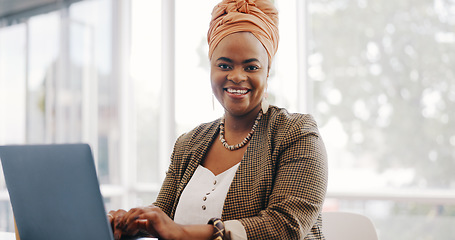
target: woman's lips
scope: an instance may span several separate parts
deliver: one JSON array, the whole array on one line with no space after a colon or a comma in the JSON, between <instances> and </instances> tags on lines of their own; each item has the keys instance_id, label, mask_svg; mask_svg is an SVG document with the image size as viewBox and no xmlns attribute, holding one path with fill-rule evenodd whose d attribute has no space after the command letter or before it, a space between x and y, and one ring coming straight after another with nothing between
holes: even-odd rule
<instances>
[{"instance_id":1,"label":"woman's lips","mask_svg":"<svg viewBox=\"0 0 455 240\"><path fill-rule=\"evenodd\" d=\"M230 95L239 96L243 96L249 93L252 90L246 89L240 89L228 88L224 88L224 92L225 91Z\"/></svg>"}]
</instances>

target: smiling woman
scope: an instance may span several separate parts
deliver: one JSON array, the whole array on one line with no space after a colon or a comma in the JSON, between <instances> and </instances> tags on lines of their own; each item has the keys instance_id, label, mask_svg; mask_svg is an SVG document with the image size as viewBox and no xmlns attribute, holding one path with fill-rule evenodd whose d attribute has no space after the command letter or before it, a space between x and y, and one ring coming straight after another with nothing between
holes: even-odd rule
<instances>
[{"instance_id":1,"label":"smiling woman","mask_svg":"<svg viewBox=\"0 0 455 240\"><path fill-rule=\"evenodd\" d=\"M127 211L121 209L110 212L110 220L117 240L122 236L136 235L140 232L166 239L277 239L323 239L320 224L320 215L327 185L327 160L324 146L315 122L309 114L289 113L286 109L268 105L265 94L270 67L278 46L277 11L269 0L224 0L212 10L212 19L208 33L209 53L212 91L224 109L224 116L208 123L204 123L179 137L175 144L170 165L156 202L149 206L133 208Z\"/></svg>"}]
</instances>

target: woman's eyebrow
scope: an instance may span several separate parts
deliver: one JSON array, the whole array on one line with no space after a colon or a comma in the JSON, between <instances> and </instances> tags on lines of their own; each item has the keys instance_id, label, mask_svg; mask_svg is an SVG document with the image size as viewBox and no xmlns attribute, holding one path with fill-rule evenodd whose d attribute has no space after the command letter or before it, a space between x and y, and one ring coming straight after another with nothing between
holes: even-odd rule
<instances>
[{"instance_id":1,"label":"woman's eyebrow","mask_svg":"<svg viewBox=\"0 0 455 240\"><path fill-rule=\"evenodd\" d=\"M231 62L229 63L234 62L230 59L225 57L221 57L216 60L218 61L222 61Z\"/></svg>"},{"instance_id":2,"label":"woman's eyebrow","mask_svg":"<svg viewBox=\"0 0 455 240\"><path fill-rule=\"evenodd\" d=\"M242 64L254 62L258 62L260 61L256 58L249 58L251 59L247 59L243 61L242 60ZM233 62L233 60L229 58L225 57L221 57L216 60L218 61L225 61L231 63Z\"/></svg>"},{"instance_id":3,"label":"woman's eyebrow","mask_svg":"<svg viewBox=\"0 0 455 240\"><path fill-rule=\"evenodd\" d=\"M252 58L245 60L241 63L245 63L243 64L248 63L255 62L259 62L259 60L255 58Z\"/></svg>"}]
</instances>

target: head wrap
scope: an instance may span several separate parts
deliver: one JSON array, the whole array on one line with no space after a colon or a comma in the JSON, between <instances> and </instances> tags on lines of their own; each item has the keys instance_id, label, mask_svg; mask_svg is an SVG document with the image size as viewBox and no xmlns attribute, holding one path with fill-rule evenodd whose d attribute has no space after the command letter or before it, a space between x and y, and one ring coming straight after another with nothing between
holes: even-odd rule
<instances>
[{"instance_id":1,"label":"head wrap","mask_svg":"<svg viewBox=\"0 0 455 240\"><path fill-rule=\"evenodd\" d=\"M251 32L262 44L266 50L270 63L277 50L279 41L278 24L278 12L270 0L222 0L222 2L215 6L212 13L212 17L207 37L209 48L209 58L211 59L214 50L221 40L228 35L237 32Z\"/></svg>"}]
</instances>

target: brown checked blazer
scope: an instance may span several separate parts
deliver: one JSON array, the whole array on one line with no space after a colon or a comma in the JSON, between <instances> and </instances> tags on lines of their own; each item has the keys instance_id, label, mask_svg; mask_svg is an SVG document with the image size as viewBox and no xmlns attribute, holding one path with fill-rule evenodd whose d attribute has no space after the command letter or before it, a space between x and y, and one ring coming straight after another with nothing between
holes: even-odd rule
<instances>
[{"instance_id":1,"label":"brown checked blazer","mask_svg":"<svg viewBox=\"0 0 455 240\"><path fill-rule=\"evenodd\" d=\"M310 115L298 114L290 114L286 110L271 106L267 114L263 115L246 151L225 199L222 216L222 220L229 220L238 219L243 225L247 233L248 239L324 239L321 230L321 219L320 214L326 191L328 173L326 151L314 120ZM219 119L212 122L200 125L191 131L179 137L175 144L170 166L155 205L159 207L173 219L180 195L215 139L219 130Z\"/></svg>"}]
</instances>

